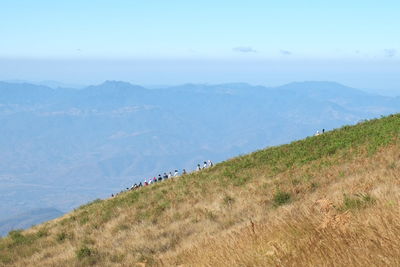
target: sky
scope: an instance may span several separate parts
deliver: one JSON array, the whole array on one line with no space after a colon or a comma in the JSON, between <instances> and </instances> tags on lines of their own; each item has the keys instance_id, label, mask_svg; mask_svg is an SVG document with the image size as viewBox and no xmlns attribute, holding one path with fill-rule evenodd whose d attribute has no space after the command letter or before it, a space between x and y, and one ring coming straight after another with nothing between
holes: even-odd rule
<instances>
[{"instance_id":1,"label":"sky","mask_svg":"<svg viewBox=\"0 0 400 267\"><path fill-rule=\"evenodd\" d=\"M214 83L223 82L245 82L267 85L275 85L298 80L332 80L356 87L400 92L400 2L387 0L377 1L312 0L296 1L292 0L270 1L266 0L228 1L222 0L216 1L204 0L200 1L156 0L139 1L131 0L77 0L61 1L39 0L1 0L0 7L0 80L55 80L68 83L81 84L97 83L107 79L123 80L141 84L174 84L188 82Z\"/></svg>"}]
</instances>

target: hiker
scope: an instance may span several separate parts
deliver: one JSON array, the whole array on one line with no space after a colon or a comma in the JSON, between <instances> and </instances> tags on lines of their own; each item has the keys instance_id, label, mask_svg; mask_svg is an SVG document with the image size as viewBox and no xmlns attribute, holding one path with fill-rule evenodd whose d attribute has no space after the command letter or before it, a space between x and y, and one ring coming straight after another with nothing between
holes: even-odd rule
<instances>
[{"instance_id":1,"label":"hiker","mask_svg":"<svg viewBox=\"0 0 400 267\"><path fill-rule=\"evenodd\" d=\"M178 170L175 170L174 175L174 177L178 177L179 175Z\"/></svg>"},{"instance_id":2,"label":"hiker","mask_svg":"<svg viewBox=\"0 0 400 267\"><path fill-rule=\"evenodd\" d=\"M315 135L315 136L319 136L320 134L318 130L317 131Z\"/></svg>"},{"instance_id":3,"label":"hiker","mask_svg":"<svg viewBox=\"0 0 400 267\"><path fill-rule=\"evenodd\" d=\"M156 183L157 182L157 178L155 177L153 177L153 182Z\"/></svg>"},{"instance_id":4,"label":"hiker","mask_svg":"<svg viewBox=\"0 0 400 267\"><path fill-rule=\"evenodd\" d=\"M326 133L325 132L325 129L322 129L322 134Z\"/></svg>"},{"instance_id":5,"label":"hiker","mask_svg":"<svg viewBox=\"0 0 400 267\"><path fill-rule=\"evenodd\" d=\"M145 179L144 184L144 186L147 186L148 185L147 180L148 179Z\"/></svg>"},{"instance_id":6,"label":"hiker","mask_svg":"<svg viewBox=\"0 0 400 267\"><path fill-rule=\"evenodd\" d=\"M163 177L162 179L161 174L159 174L158 179L158 181L162 181Z\"/></svg>"},{"instance_id":7,"label":"hiker","mask_svg":"<svg viewBox=\"0 0 400 267\"><path fill-rule=\"evenodd\" d=\"M182 174L182 175L186 175L187 173L185 169L183 169Z\"/></svg>"},{"instance_id":8,"label":"hiker","mask_svg":"<svg viewBox=\"0 0 400 267\"><path fill-rule=\"evenodd\" d=\"M208 160L208 167L213 167L213 164L211 160Z\"/></svg>"},{"instance_id":9,"label":"hiker","mask_svg":"<svg viewBox=\"0 0 400 267\"><path fill-rule=\"evenodd\" d=\"M203 164L203 169L206 169L207 167L207 162L205 160Z\"/></svg>"},{"instance_id":10,"label":"hiker","mask_svg":"<svg viewBox=\"0 0 400 267\"><path fill-rule=\"evenodd\" d=\"M196 170L196 171L200 171L201 169L200 164L198 164Z\"/></svg>"},{"instance_id":11,"label":"hiker","mask_svg":"<svg viewBox=\"0 0 400 267\"><path fill-rule=\"evenodd\" d=\"M172 173L170 172L169 171L168 178L172 178Z\"/></svg>"},{"instance_id":12,"label":"hiker","mask_svg":"<svg viewBox=\"0 0 400 267\"><path fill-rule=\"evenodd\" d=\"M169 178L168 177L167 173L164 173L163 179L165 180Z\"/></svg>"}]
</instances>

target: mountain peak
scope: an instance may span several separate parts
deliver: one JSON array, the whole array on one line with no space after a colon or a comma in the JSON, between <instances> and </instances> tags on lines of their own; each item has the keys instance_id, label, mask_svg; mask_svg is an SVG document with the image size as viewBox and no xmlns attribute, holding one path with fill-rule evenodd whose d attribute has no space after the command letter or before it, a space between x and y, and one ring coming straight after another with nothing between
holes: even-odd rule
<instances>
[{"instance_id":1,"label":"mountain peak","mask_svg":"<svg viewBox=\"0 0 400 267\"><path fill-rule=\"evenodd\" d=\"M105 81L101 84L98 86L134 86L131 83L122 81L114 80L107 80Z\"/></svg>"},{"instance_id":2,"label":"mountain peak","mask_svg":"<svg viewBox=\"0 0 400 267\"><path fill-rule=\"evenodd\" d=\"M95 90L99 92L108 92L123 91L142 91L147 90L147 89L141 86L132 84L128 82L111 80L107 80L102 83L101 84L87 87L84 89L89 89L90 91Z\"/></svg>"}]
</instances>

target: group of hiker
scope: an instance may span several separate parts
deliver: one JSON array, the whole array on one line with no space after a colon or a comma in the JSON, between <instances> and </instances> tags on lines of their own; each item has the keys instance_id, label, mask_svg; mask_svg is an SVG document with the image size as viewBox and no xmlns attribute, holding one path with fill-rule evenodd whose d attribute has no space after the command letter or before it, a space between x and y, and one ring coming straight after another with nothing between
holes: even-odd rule
<instances>
[{"instance_id":1,"label":"group of hiker","mask_svg":"<svg viewBox=\"0 0 400 267\"><path fill-rule=\"evenodd\" d=\"M159 174L158 177L148 178L150 179L145 179L143 183L141 182L133 184L130 188L128 187L124 190L119 193L115 194L116 195L112 194L111 197L115 197L114 196L129 190L135 190L143 186L146 186L169 179L174 178L181 176L183 176L187 174L187 170L183 169L181 175L176 169L173 174L172 172L166 173L165 171L163 175ZM201 164L197 164L196 171L197 172L207 168L213 167L213 164L211 160L207 160L209 161L204 161L203 165L201 167ZM322 131L317 130L317 131L314 136L318 136L325 133L325 129L322 129Z\"/></svg>"},{"instance_id":2,"label":"group of hiker","mask_svg":"<svg viewBox=\"0 0 400 267\"><path fill-rule=\"evenodd\" d=\"M159 174L158 177L148 178L150 179L145 179L143 182L135 183L129 188L128 186L126 190L122 190L121 192L116 194L112 194L111 197L113 197L121 193L131 190L135 190L144 186L146 186L169 179L178 177L186 175L187 173L186 169L183 169L181 175L178 170L175 170L173 174L172 172L166 173L165 171L163 175ZM197 172L207 168L213 167L213 161L209 160L204 162L202 167L200 164L197 164L196 171Z\"/></svg>"},{"instance_id":3,"label":"group of hiker","mask_svg":"<svg viewBox=\"0 0 400 267\"><path fill-rule=\"evenodd\" d=\"M325 129L322 129L321 133L318 129L315 135L316 136L320 135L325 133Z\"/></svg>"}]
</instances>

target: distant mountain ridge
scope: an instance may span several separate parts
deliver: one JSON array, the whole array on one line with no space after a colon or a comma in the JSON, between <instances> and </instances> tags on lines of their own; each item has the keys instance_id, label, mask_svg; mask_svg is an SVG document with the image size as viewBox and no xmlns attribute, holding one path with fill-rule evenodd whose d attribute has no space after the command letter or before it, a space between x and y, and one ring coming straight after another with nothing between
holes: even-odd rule
<instances>
[{"instance_id":1,"label":"distant mountain ridge","mask_svg":"<svg viewBox=\"0 0 400 267\"><path fill-rule=\"evenodd\" d=\"M6 235L9 231L28 228L33 226L61 216L63 213L57 209L51 208L43 208L41 209L37 209L26 212L19 214L13 216L0 221L0 237Z\"/></svg>"}]
</instances>

